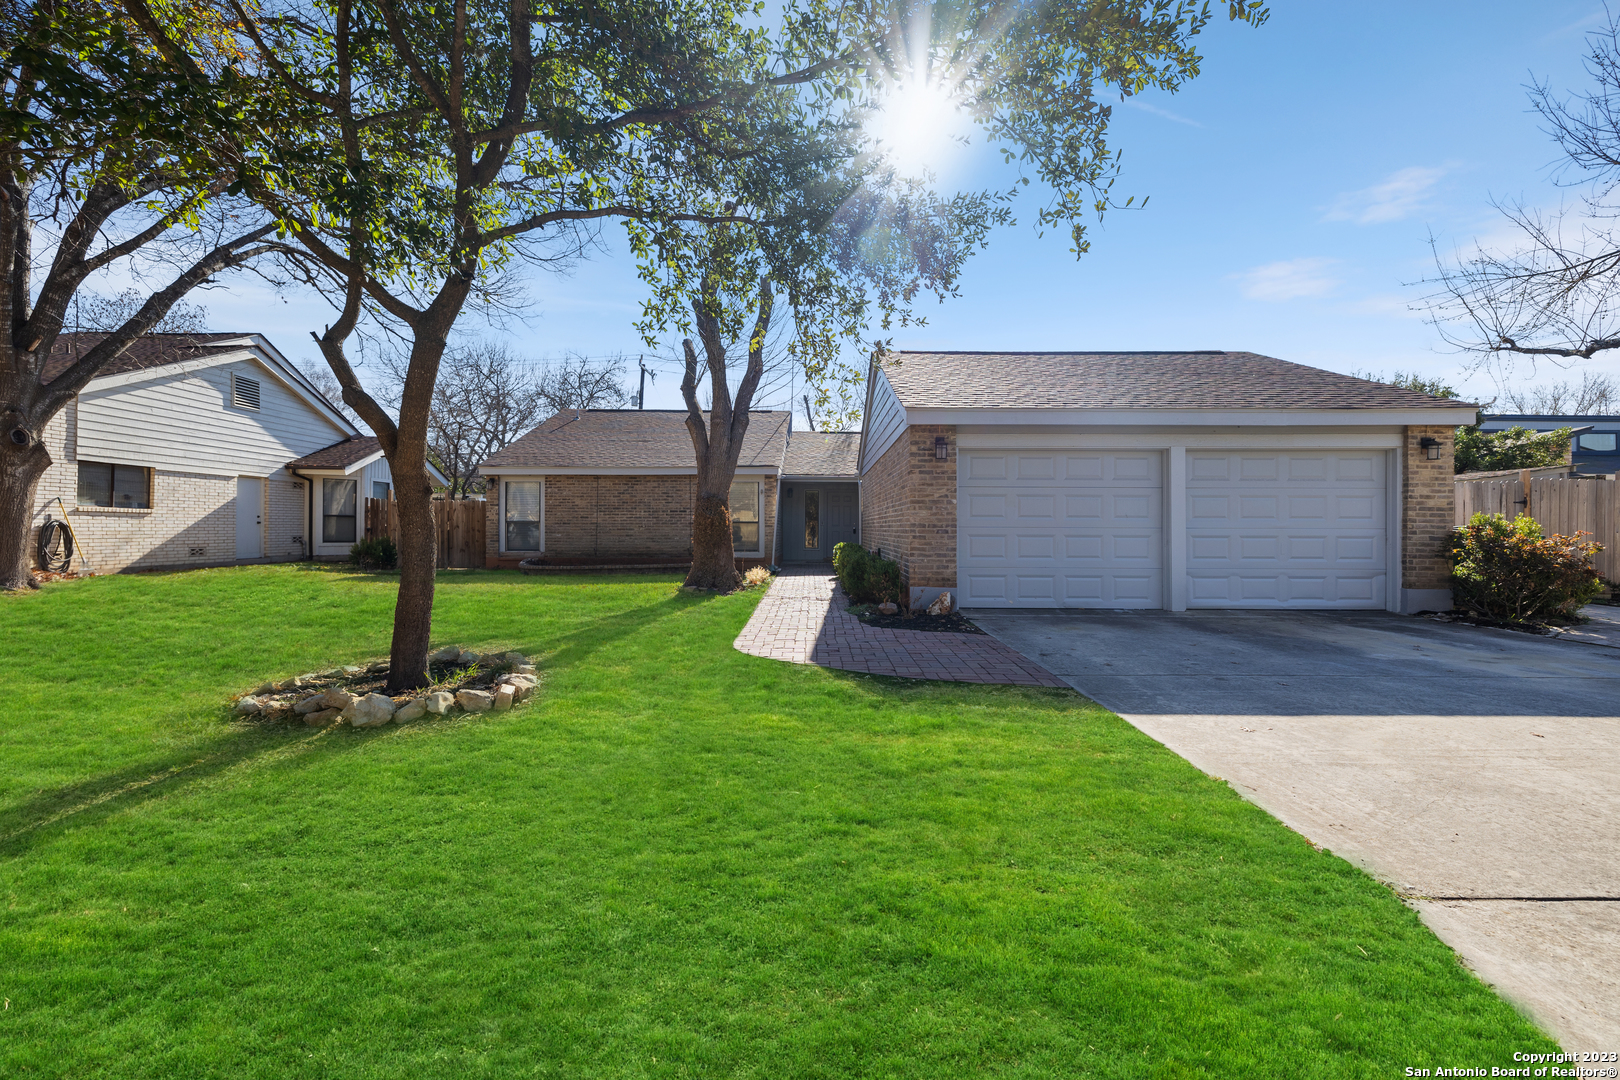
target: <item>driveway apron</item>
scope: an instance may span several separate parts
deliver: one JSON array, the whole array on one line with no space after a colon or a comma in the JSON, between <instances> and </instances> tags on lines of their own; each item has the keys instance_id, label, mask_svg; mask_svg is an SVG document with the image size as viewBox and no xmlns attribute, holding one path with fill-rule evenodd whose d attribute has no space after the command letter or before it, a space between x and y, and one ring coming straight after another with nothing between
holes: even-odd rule
<instances>
[{"instance_id":1,"label":"driveway apron","mask_svg":"<svg viewBox=\"0 0 1620 1080\"><path fill-rule=\"evenodd\" d=\"M1573 1051L1620 1049L1620 648L1378 613L1051 612L971 610L972 620L1211 775L1219 776L1292 828L1392 885L1472 968Z\"/></svg>"}]
</instances>

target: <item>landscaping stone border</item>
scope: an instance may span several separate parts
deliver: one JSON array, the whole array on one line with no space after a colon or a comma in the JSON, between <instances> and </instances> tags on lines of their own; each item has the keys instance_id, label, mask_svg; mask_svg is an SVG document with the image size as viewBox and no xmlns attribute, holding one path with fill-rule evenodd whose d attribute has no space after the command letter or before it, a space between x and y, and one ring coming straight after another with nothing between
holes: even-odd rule
<instances>
[{"instance_id":1,"label":"landscaping stone border","mask_svg":"<svg viewBox=\"0 0 1620 1080\"><path fill-rule=\"evenodd\" d=\"M437 649L428 656L430 687L394 697L377 691L379 683L386 685L389 661L381 660L295 676L278 682L267 682L233 700L232 715L240 719L283 720L315 727L346 725L358 728L407 723L433 714L504 712L534 695L539 682L535 663L519 652L482 653L452 645Z\"/></svg>"}]
</instances>

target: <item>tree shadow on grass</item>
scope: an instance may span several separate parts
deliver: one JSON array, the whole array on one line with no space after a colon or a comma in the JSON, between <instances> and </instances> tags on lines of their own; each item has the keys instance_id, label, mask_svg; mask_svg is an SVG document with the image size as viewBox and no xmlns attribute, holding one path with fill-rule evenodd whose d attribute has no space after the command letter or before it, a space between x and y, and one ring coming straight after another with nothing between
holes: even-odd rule
<instances>
[{"instance_id":1,"label":"tree shadow on grass","mask_svg":"<svg viewBox=\"0 0 1620 1080\"><path fill-rule=\"evenodd\" d=\"M347 727L311 729L280 722L234 724L225 728L218 739L206 748L172 751L117 770L52 788L0 811L0 858L15 858L66 829L99 824L120 811L201 783L237 768L277 759L307 764L330 754L351 752L372 739L400 731L424 732L461 725L467 718L459 717L417 721L405 730L390 726L361 732ZM661 621L713 601L716 595L673 590L671 595L657 603L611 614L590 622L556 640L550 651L533 650L546 656L546 668L574 667L594 654Z\"/></svg>"}]
</instances>

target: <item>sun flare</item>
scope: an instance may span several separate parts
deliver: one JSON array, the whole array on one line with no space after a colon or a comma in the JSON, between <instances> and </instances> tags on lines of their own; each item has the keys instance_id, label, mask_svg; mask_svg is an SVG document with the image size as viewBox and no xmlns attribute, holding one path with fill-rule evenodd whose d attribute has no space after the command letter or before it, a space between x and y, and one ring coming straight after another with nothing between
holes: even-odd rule
<instances>
[{"instance_id":1,"label":"sun flare","mask_svg":"<svg viewBox=\"0 0 1620 1080\"><path fill-rule=\"evenodd\" d=\"M964 117L948 86L944 83L922 79L910 79L892 85L868 120L867 133L876 151L904 176L918 178L928 175L938 176L960 150L965 131Z\"/></svg>"}]
</instances>

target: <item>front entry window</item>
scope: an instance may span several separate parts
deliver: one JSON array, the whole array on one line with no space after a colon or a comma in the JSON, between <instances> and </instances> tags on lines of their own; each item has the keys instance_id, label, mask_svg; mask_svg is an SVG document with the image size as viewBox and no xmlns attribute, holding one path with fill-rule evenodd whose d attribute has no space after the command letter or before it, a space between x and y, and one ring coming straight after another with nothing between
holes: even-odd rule
<instances>
[{"instance_id":1,"label":"front entry window","mask_svg":"<svg viewBox=\"0 0 1620 1080\"><path fill-rule=\"evenodd\" d=\"M760 552L760 533L759 482L739 481L730 486L729 507L732 523L734 552Z\"/></svg>"},{"instance_id":2,"label":"front entry window","mask_svg":"<svg viewBox=\"0 0 1620 1080\"><path fill-rule=\"evenodd\" d=\"M537 481L506 481L505 486L504 511L505 549L509 551L540 551L541 482Z\"/></svg>"},{"instance_id":3,"label":"front entry window","mask_svg":"<svg viewBox=\"0 0 1620 1080\"><path fill-rule=\"evenodd\" d=\"M357 481L352 479L324 479L323 484L323 516L322 543L354 543L357 538L356 516L357 494Z\"/></svg>"},{"instance_id":4,"label":"front entry window","mask_svg":"<svg viewBox=\"0 0 1620 1080\"><path fill-rule=\"evenodd\" d=\"M805 524L804 547L811 550L818 549L820 545L819 529L820 525L820 492L816 490L807 490L804 494L804 512Z\"/></svg>"}]
</instances>

